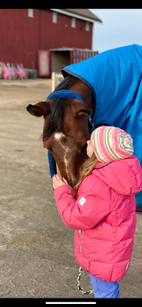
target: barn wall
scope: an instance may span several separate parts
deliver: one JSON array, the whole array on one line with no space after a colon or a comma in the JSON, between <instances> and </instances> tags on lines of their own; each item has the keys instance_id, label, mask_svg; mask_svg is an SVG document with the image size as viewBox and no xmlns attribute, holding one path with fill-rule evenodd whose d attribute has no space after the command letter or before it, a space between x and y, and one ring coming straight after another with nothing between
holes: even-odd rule
<instances>
[{"instance_id":1,"label":"barn wall","mask_svg":"<svg viewBox=\"0 0 142 307\"><path fill-rule=\"evenodd\" d=\"M86 31L85 28L86 22L80 19L76 19L76 28L71 28L71 17L61 14L57 14L57 23L52 23L52 16L53 12L49 10L41 9L34 9L34 18L28 17L28 9L0 9L0 62L21 63L27 68L32 68L37 69L37 52L39 49L48 50L52 48L60 48L64 47L79 48L86 48L91 49L92 39L92 25L90 22L90 31ZM84 26L84 31L79 29Z\"/></svg>"},{"instance_id":2,"label":"barn wall","mask_svg":"<svg viewBox=\"0 0 142 307\"><path fill-rule=\"evenodd\" d=\"M37 68L37 51L39 47L39 10L34 9L34 18L28 18L28 9L0 9L0 61L4 62L17 63L23 63L24 67L31 68Z\"/></svg>"},{"instance_id":3,"label":"barn wall","mask_svg":"<svg viewBox=\"0 0 142 307\"><path fill-rule=\"evenodd\" d=\"M79 48L86 48L91 49L92 45L92 25L90 22L90 31L85 31L86 21L80 20L81 19L76 19L76 28L72 28L71 25L71 20L72 18L68 16L60 14L57 14L57 23L52 23L52 16L53 12L48 10L41 10L41 49L60 48L64 47ZM81 27L84 27L84 30L80 30Z\"/></svg>"}]
</instances>

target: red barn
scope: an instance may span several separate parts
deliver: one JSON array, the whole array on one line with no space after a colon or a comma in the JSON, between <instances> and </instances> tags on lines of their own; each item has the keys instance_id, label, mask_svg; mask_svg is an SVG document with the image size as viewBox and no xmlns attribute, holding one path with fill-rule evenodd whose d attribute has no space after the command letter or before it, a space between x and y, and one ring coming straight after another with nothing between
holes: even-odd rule
<instances>
[{"instance_id":1,"label":"red barn","mask_svg":"<svg viewBox=\"0 0 142 307\"><path fill-rule=\"evenodd\" d=\"M0 9L0 62L21 63L27 68L38 69L38 63L42 62L42 53L38 52L39 50L43 50L47 52L48 59L47 60L47 64L49 72L44 75L49 75L49 77L52 70L60 71L64 66L84 59L94 55L92 52L93 36L93 31L94 23L97 22L102 23L101 20L87 9Z\"/></svg>"}]
</instances>

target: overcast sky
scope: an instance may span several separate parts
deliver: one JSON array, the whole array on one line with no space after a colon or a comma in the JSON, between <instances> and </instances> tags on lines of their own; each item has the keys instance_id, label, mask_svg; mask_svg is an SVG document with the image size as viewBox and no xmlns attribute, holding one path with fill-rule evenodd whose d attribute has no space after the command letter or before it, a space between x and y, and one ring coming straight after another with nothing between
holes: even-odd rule
<instances>
[{"instance_id":1,"label":"overcast sky","mask_svg":"<svg viewBox=\"0 0 142 307\"><path fill-rule=\"evenodd\" d=\"M137 44L142 45L142 9L88 9L93 13L99 18L103 21L103 24L97 23L95 22L94 32L93 39L93 50L101 52L118 47L124 46L132 44Z\"/></svg>"}]
</instances>

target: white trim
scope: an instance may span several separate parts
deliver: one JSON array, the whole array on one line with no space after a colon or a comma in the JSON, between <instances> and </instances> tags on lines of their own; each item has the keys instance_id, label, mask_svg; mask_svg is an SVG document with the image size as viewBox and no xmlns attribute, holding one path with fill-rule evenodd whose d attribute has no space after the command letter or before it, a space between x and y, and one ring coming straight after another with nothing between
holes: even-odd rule
<instances>
[{"instance_id":1,"label":"white trim","mask_svg":"<svg viewBox=\"0 0 142 307\"><path fill-rule=\"evenodd\" d=\"M57 12L53 12L52 15L52 23L57 23Z\"/></svg>"},{"instance_id":2,"label":"white trim","mask_svg":"<svg viewBox=\"0 0 142 307\"><path fill-rule=\"evenodd\" d=\"M86 31L90 31L90 26L89 22L86 21L85 29Z\"/></svg>"},{"instance_id":3,"label":"white trim","mask_svg":"<svg viewBox=\"0 0 142 307\"><path fill-rule=\"evenodd\" d=\"M94 43L94 36L95 24L93 24L92 27L92 51L93 49L94 45L93 47Z\"/></svg>"},{"instance_id":4,"label":"white trim","mask_svg":"<svg viewBox=\"0 0 142 307\"><path fill-rule=\"evenodd\" d=\"M81 51L94 52L94 50L86 48L85 49L81 48L70 48L66 47L64 48L52 48L48 50L53 51L67 51L74 50Z\"/></svg>"},{"instance_id":5,"label":"white trim","mask_svg":"<svg viewBox=\"0 0 142 307\"><path fill-rule=\"evenodd\" d=\"M97 22L100 23L102 22L89 18L87 18L87 17L76 14L75 14L71 12L64 11L60 9L51 9L49 10L55 11L59 13L73 17L76 17L74 18L79 19L87 21L91 23Z\"/></svg>"},{"instance_id":6,"label":"white trim","mask_svg":"<svg viewBox=\"0 0 142 307\"><path fill-rule=\"evenodd\" d=\"M76 28L76 18L72 17L71 22L71 26L72 28Z\"/></svg>"},{"instance_id":7,"label":"white trim","mask_svg":"<svg viewBox=\"0 0 142 307\"><path fill-rule=\"evenodd\" d=\"M34 9L28 9L28 17L33 18L34 18Z\"/></svg>"}]
</instances>

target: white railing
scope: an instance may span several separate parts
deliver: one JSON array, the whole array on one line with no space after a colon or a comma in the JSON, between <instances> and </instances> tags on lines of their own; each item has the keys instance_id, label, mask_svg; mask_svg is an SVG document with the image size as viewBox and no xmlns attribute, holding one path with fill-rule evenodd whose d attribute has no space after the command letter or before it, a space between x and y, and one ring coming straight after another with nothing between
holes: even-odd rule
<instances>
[{"instance_id":1,"label":"white railing","mask_svg":"<svg viewBox=\"0 0 142 307\"><path fill-rule=\"evenodd\" d=\"M58 84L64 79L63 75L61 73L57 72L52 72L52 80L51 91L53 92Z\"/></svg>"}]
</instances>

